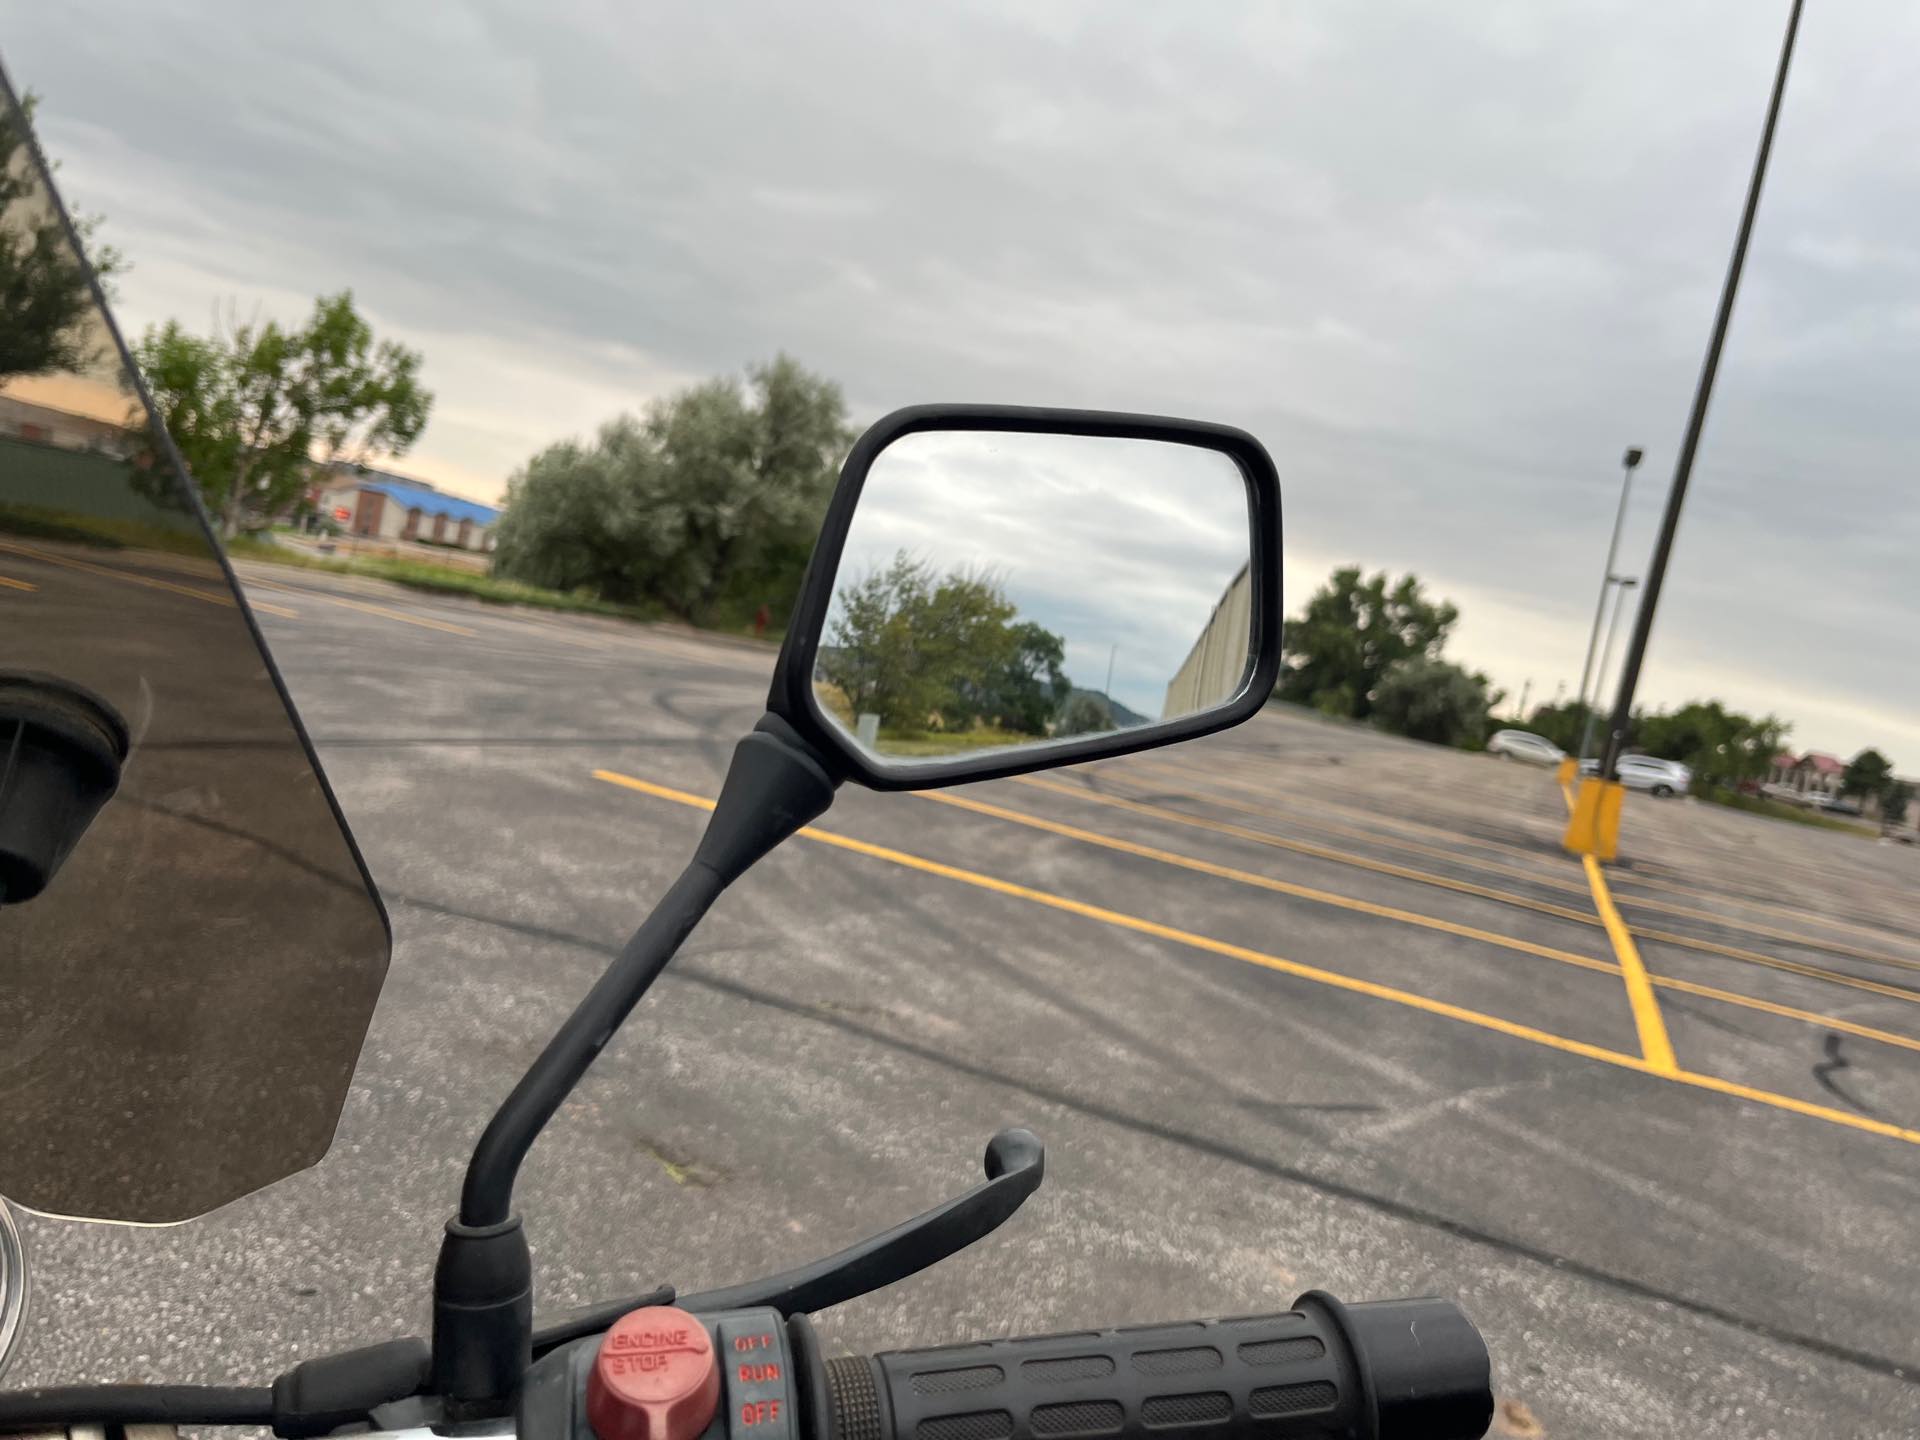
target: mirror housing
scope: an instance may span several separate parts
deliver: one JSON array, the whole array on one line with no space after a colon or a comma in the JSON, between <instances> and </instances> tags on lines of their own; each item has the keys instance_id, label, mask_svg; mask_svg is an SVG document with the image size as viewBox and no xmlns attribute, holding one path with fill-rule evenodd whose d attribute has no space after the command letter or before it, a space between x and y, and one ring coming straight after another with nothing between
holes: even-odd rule
<instances>
[{"instance_id":1,"label":"mirror housing","mask_svg":"<svg viewBox=\"0 0 1920 1440\"><path fill-rule=\"evenodd\" d=\"M1279 482L1271 459L1256 438L1238 428L1196 421L1126 413L1016 406L932 404L899 409L871 425L850 450L822 526L775 671L768 707L837 766L838 776L877 790L922 789L1003 777L1177 743L1238 725L1257 712L1271 695L1280 665L1282 565ZM1218 702L1185 714L1104 732L918 761L881 759L821 712L815 696L815 667L834 605L843 556L870 472L888 447L910 435L979 432L1147 441L1206 450L1231 459L1246 483L1248 530L1246 577L1251 590L1247 669L1237 688Z\"/></svg>"}]
</instances>

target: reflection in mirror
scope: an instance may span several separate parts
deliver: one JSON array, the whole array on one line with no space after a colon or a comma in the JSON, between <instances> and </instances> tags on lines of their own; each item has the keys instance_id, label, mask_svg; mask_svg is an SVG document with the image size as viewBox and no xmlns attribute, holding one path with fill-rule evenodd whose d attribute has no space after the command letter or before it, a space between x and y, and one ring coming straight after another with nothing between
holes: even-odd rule
<instances>
[{"instance_id":1,"label":"reflection in mirror","mask_svg":"<svg viewBox=\"0 0 1920 1440\"><path fill-rule=\"evenodd\" d=\"M99 1218L164 1221L188 1218L312 1164L327 1150L385 970L389 944L383 914L180 474L173 471L1 76L0 83L0 755L10 756L0 782L0 1194L34 1209Z\"/></svg>"},{"instance_id":2,"label":"reflection in mirror","mask_svg":"<svg viewBox=\"0 0 1920 1440\"><path fill-rule=\"evenodd\" d=\"M902 436L874 458L840 560L814 668L813 692L818 709L878 763L915 763L1053 743L1157 724L1219 707L1239 693L1249 671L1252 600L1248 487L1236 460L1219 451L1162 440L996 431L921 431Z\"/></svg>"}]
</instances>

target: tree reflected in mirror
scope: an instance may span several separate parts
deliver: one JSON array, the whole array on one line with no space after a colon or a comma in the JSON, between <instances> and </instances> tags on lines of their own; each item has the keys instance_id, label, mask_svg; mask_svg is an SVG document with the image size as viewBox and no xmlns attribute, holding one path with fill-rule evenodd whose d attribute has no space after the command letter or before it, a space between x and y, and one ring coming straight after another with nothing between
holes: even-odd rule
<instances>
[{"instance_id":1,"label":"tree reflected in mirror","mask_svg":"<svg viewBox=\"0 0 1920 1440\"><path fill-rule=\"evenodd\" d=\"M872 743L885 754L924 756L986 745L1015 744L1056 732L1073 688L1064 671L1063 637L1020 615L994 575L957 569L941 576L930 563L901 551L887 567L842 587L829 636L818 655L822 700L856 734L860 716L874 716Z\"/></svg>"}]
</instances>

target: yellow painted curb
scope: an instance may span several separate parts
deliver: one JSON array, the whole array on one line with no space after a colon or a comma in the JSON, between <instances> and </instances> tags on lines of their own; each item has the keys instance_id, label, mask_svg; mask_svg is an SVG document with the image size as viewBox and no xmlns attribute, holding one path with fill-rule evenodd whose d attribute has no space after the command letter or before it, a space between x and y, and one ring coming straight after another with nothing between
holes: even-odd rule
<instances>
[{"instance_id":1,"label":"yellow painted curb","mask_svg":"<svg viewBox=\"0 0 1920 1440\"><path fill-rule=\"evenodd\" d=\"M1581 781L1563 837L1563 847L1571 853L1611 862L1617 855L1623 788L1618 782L1607 782L1595 776Z\"/></svg>"}]
</instances>

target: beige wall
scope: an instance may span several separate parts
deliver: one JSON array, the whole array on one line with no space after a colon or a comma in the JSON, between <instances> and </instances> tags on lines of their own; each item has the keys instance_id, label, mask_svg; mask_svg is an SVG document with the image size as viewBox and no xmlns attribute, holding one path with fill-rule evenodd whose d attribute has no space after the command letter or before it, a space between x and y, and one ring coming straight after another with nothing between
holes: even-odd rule
<instances>
[{"instance_id":1,"label":"beige wall","mask_svg":"<svg viewBox=\"0 0 1920 1440\"><path fill-rule=\"evenodd\" d=\"M136 448L144 437L114 421L28 401L11 385L0 387L0 436L23 439L67 449L101 451L124 457Z\"/></svg>"},{"instance_id":2,"label":"beige wall","mask_svg":"<svg viewBox=\"0 0 1920 1440\"><path fill-rule=\"evenodd\" d=\"M1227 587L1185 661L1167 689L1162 718L1171 718L1216 706L1238 691L1246 672L1250 644L1252 591L1250 568L1244 568Z\"/></svg>"}]
</instances>

